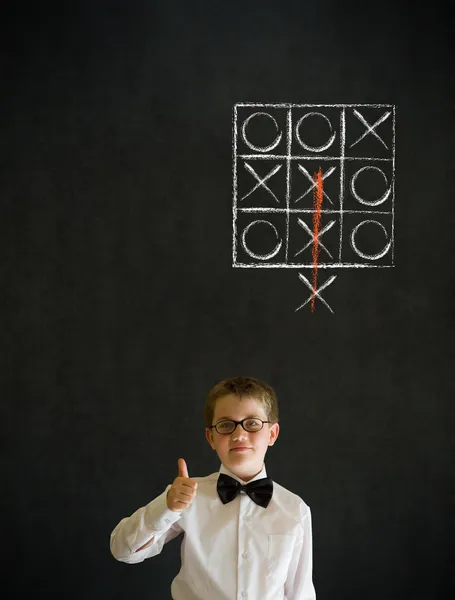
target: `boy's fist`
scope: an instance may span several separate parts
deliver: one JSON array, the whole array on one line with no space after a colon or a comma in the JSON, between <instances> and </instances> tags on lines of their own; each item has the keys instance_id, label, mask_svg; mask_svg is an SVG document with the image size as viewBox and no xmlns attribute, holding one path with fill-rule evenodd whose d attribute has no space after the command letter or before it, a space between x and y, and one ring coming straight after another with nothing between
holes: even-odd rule
<instances>
[{"instance_id":1,"label":"boy's fist","mask_svg":"<svg viewBox=\"0 0 455 600\"><path fill-rule=\"evenodd\" d=\"M197 484L198 483L189 478L187 466L184 459L180 458L178 461L178 475L175 479L171 487L167 493L167 505L169 509L176 512L180 512L188 508L196 494Z\"/></svg>"}]
</instances>

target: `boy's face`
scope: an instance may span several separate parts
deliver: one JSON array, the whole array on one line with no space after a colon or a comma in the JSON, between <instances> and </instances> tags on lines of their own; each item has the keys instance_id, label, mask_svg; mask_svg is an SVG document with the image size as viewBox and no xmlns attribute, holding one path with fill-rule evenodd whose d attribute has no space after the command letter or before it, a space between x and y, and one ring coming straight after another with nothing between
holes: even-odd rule
<instances>
[{"instance_id":1,"label":"boy's face","mask_svg":"<svg viewBox=\"0 0 455 600\"><path fill-rule=\"evenodd\" d=\"M221 462L233 473L246 482L262 471L264 457L269 446L273 445L278 437L279 429L278 423L264 423L263 428L255 432L246 432L239 423L233 433L227 434L219 434L215 428L206 428L206 437L212 448L216 451ZM268 419L260 402L250 397L240 398L235 395L228 395L218 399L215 406L213 425L225 419L240 421L247 418L255 418L267 421ZM241 451L233 450L237 447L247 447Z\"/></svg>"}]
</instances>

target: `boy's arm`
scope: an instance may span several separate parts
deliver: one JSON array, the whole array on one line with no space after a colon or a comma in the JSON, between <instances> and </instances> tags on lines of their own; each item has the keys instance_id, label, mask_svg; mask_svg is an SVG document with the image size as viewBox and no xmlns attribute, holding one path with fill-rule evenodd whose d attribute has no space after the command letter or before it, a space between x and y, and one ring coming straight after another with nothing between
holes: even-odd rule
<instances>
[{"instance_id":1,"label":"boy's arm","mask_svg":"<svg viewBox=\"0 0 455 600\"><path fill-rule=\"evenodd\" d=\"M181 513L170 510L167 505L166 496L172 485L168 485L165 491L144 507L140 508L129 517L122 519L111 533L110 544L111 553L117 560L127 563L138 563L161 552L164 544L178 535L183 531L178 522L181 517Z\"/></svg>"},{"instance_id":2,"label":"boy's arm","mask_svg":"<svg viewBox=\"0 0 455 600\"><path fill-rule=\"evenodd\" d=\"M312 573L313 565L312 556L313 552L311 513L310 509L306 504L302 503L301 508L301 517L302 535L296 542L291 560L285 585L285 596L287 600L316 600L316 595L312 579Z\"/></svg>"}]
</instances>

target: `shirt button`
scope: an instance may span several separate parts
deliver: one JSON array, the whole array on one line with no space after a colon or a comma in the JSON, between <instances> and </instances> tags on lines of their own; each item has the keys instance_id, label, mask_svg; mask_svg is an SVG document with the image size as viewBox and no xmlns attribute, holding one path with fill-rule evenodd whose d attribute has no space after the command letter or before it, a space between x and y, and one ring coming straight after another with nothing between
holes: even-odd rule
<instances>
[{"instance_id":1,"label":"shirt button","mask_svg":"<svg viewBox=\"0 0 455 600\"><path fill-rule=\"evenodd\" d=\"M171 521L167 518L164 519L165 523L169 523Z\"/></svg>"},{"instance_id":2,"label":"shirt button","mask_svg":"<svg viewBox=\"0 0 455 600\"><path fill-rule=\"evenodd\" d=\"M242 598L244 598L246 600L248 598L248 594L247 591L242 591Z\"/></svg>"},{"instance_id":3,"label":"shirt button","mask_svg":"<svg viewBox=\"0 0 455 600\"><path fill-rule=\"evenodd\" d=\"M244 552L242 555L242 556L244 559L248 559L249 558L249 554L248 552Z\"/></svg>"}]
</instances>

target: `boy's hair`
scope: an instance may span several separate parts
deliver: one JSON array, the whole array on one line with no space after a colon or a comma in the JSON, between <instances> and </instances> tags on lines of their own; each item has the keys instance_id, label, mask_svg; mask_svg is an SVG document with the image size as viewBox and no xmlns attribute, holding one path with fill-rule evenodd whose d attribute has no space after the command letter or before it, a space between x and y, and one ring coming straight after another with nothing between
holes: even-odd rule
<instances>
[{"instance_id":1,"label":"boy's hair","mask_svg":"<svg viewBox=\"0 0 455 600\"><path fill-rule=\"evenodd\" d=\"M278 422L278 406L277 397L273 389L265 383L257 379L249 377L238 376L222 380L216 384L208 393L204 409L204 415L206 427L211 427L217 400L228 395L235 395L240 398L247 397L256 399L263 407L268 419L273 423Z\"/></svg>"}]
</instances>

